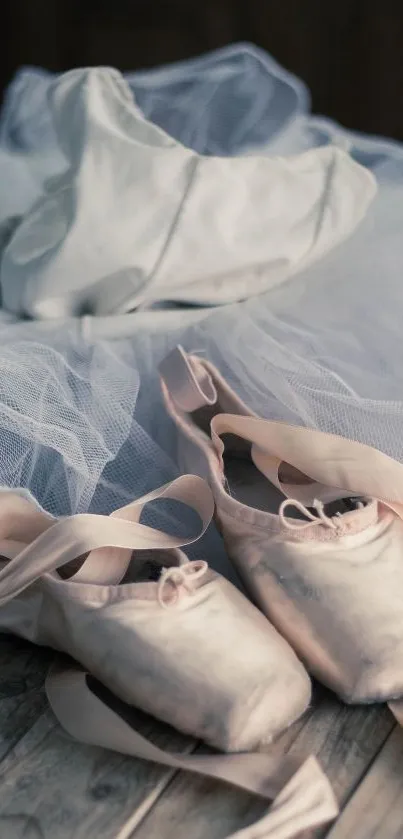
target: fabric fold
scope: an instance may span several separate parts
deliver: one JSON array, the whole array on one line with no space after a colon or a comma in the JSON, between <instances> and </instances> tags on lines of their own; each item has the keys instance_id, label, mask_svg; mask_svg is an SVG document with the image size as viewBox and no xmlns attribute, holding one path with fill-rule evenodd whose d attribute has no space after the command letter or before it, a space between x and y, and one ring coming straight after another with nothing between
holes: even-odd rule
<instances>
[{"instance_id":1,"label":"fabric fold","mask_svg":"<svg viewBox=\"0 0 403 839\"><path fill-rule=\"evenodd\" d=\"M68 162L68 170L47 182L44 195L18 224L3 254L0 276L5 309L18 314L43 319L88 314L103 315L118 314L164 302L219 306L254 296L278 284L323 255L351 233L364 216L377 188L373 176L341 150L329 147L286 159L255 155L228 158L199 156L142 117L122 76L108 67L67 72L52 85L50 96L52 116L60 144Z\"/></svg>"}]
</instances>

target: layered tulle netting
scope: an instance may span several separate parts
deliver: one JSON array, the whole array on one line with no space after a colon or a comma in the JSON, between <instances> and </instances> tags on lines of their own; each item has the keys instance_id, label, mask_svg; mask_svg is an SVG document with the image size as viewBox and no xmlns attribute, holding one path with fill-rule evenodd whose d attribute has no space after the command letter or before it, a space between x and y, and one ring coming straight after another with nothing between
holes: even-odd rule
<instances>
[{"instance_id":1,"label":"layered tulle netting","mask_svg":"<svg viewBox=\"0 0 403 839\"><path fill-rule=\"evenodd\" d=\"M128 77L142 112L188 146L206 154L242 154L258 148L265 154L286 156L333 143L373 173L379 189L365 217L350 238L276 288L253 299L215 309L168 307L101 317L67 318L60 323L17 321L18 316L0 309L0 485L27 487L47 510L62 515L84 511L107 512L172 479L177 474L175 429L163 409L158 382L158 363L176 343L211 360L256 413L332 432L373 445L403 461L403 351L402 346L403 276L403 148L397 143L362 136L309 113L306 88L272 61L249 47L238 46L190 63ZM0 246L9 239L24 213L43 191L46 179L59 170L62 161L52 128L47 97L52 78L40 71L26 70L18 75L5 98L0 136Z\"/></svg>"},{"instance_id":2,"label":"layered tulle netting","mask_svg":"<svg viewBox=\"0 0 403 839\"><path fill-rule=\"evenodd\" d=\"M0 481L3 486L28 488L47 510L58 515L89 511L104 512L126 503L147 481L146 477L155 462L160 464L161 478L171 476L173 467L152 440L133 418L139 387L139 372L114 345L100 344L89 346L79 341L54 335L54 347L33 339L22 340L10 327L1 332L0 397ZM123 462L119 462L119 454L123 446L127 452Z\"/></svg>"}]
</instances>

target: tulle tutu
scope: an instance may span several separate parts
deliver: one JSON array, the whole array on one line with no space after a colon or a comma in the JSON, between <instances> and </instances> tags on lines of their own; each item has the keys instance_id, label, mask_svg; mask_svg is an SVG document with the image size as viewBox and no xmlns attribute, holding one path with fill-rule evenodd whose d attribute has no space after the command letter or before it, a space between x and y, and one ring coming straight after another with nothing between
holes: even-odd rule
<instances>
[{"instance_id":1,"label":"tulle tutu","mask_svg":"<svg viewBox=\"0 0 403 839\"><path fill-rule=\"evenodd\" d=\"M133 417L139 386L139 372L115 352L113 345L100 344L87 346L64 335L62 343L54 336L53 346L46 346L42 341L20 338L6 328L1 331L0 417L1 439L0 462L1 484L11 487L26 486L47 510L58 515L116 506L125 502L124 482L127 474L116 475L110 468L123 444L137 435L140 450L151 458L158 453L141 429L137 429ZM134 460L131 464L132 473L142 470L144 463Z\"/></svg>"},{"instance_id":2,"label":"tulle tutu","mask_svg":"<svg viewBox=\"0 0 403 839\"><path fill-rule=\"evenodd\" d=\"M1 447L0 484L28 487L44 507L57 514L87 511L105 512L175 477L175 431L161 404L157 363L177 343L212 360L253 410L261 415L334 432L378 447L399 460L403 460L403 244L403 147L397 143L365 137L344 130L328 120L309 116L305 89L269 61L260 65L256 89L243 87L242 62L251 60L239 49L232 48L230 64L214 77L219 100L221 86L231 113L240 113L247 97L250 123L260 127L254 135L268 154L287 154L332 142L340 145L375 174L380 190L365 219L350 239L283 285L255 299L217 309L176 309L101 318L86 317L61 323L15 322L3 311L1 323L0 410ZM217 60L210 57L182 66L182 99L176 99L170 119L179 121L163 125L182 140L195 129L195 113L185 90L204 89ZM38 148L36 117L46 118L46 103L33 114L18 96L18 78L8 95L3 124L3 148L11 155L13 139ZM207 103L200 132L208 131L210 151L216 128L222 153L249 149L250 141L237 144L239 121L227 122ZM167 103L175 88L165 81L180 71L165 69L143 77L144 100L137 99L149 117L157 101ZM264 83L273 90L281 77L282 94L271 100L265 123L261 110ZM31 89L44 84L45 75L29 75ZM221 557L218 536L212 536L213 551ZM252 123L253 102L259 117ZM207 150L205 138L198 149ZM186 86L187 72L193 80Z\"/></svg>"},{"instance_id":3,"label":"tulle tutu","mask_svg":"<svg viewBox=\"0 0 403 839\"><path fill-rule=\"evenodd\" d=\"M289 127L299 114L306 112L309 106L309 94L303 82L278 65L274 59L262 50L250 44L236 44L212 52L199 58L184 61L150 70L125 74L136 101L146 117L185 145L202 154L224 155L239 154L250 148L259 148ZM47 101L48 90L54 75L41 69L28 67L20 70L13 80L6 94L0 121L0 142L4 145L22 151L48 150L54 148L55 138Z\"/></svg>"}]
</instances>

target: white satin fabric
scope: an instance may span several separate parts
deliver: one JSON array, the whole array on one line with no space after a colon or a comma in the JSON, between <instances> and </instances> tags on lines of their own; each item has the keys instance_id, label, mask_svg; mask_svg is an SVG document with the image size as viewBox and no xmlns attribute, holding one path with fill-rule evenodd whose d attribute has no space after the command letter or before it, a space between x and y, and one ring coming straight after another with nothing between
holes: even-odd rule
<instances>
[{"instance_id":1,"label":"white satin fabric","mask_svg":"<svg viewBox=\"0 0 403 839\"><path fill-rule=\"evenodd\" d=\"M132 98L131 91L117 71L105 68L70 71L52 84L49 100L58 143L66 159L65 171L46 182L44 194L14 229L2 257L0 275L4 307L14 313L39 318L59 318L86 313L97 315L118 314L168 301L211 306L243 300L271 288L314 261L349 236L364 217L377 189L373 175L338 148L317 149L289 158L261 156L225 157L202 156L187 148L144 119Z\"/></svg>"}]
</instances>

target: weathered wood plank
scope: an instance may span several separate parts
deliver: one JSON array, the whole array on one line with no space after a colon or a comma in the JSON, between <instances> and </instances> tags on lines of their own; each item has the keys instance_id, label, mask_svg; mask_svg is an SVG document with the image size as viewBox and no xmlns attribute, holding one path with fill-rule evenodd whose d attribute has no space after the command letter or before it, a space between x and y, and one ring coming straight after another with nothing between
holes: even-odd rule
<instances>
[{"instance_id":1,"label":"weathered wood plank","mask_svg":"<svg viewBox=\"0 0 403 839\"><path fill-rule=\"evenodd\" d=\"M28 643L8 635L0 634L0 760L6 756L9 751L30 728L46 707L46 700L43 689L43 684L46 672L54 656L52 651L45 649L39 649Z\"/></svg>"},{"instance_id":2,"label":"weathered wood plank","mask_svg":"<svg viewBox=\"0 0 403 839\"><path fill-rule=\"evenodd\" d=\"M258 818L265 806L261 801L216 783L148 764L74 742L60 728L47 708L43 687L44 676L54 654L7 636L0 636L0 836L15 839L85 839L91 836L104 839L218 839ZM272 749L316 753L330 778L342 807L352 797L336 826L330 829L329 839L399 839L403 834L402 778L403 736L386 708L347 708L326 691L319 689L314 703L305 716L280 738ZM130 711L129 715L141 731L166 748L187 751L194 749L194 742L138 713ZM309 839L323 836L329 831L325 828L309 834Z\"/></svg>"},{"instance_id":3,"label":"weathered wood plank","mask_svg":"<svg viewBox=\"0 0 403 839\"><path fill-rule=\"evenodd\" d=\"M356 787L370 763L381 747L394 725L393 718L387 709L374 707L348 708L326 691L320 691L313 706L303 719L282 736L273 748L277 750L284 749L304 754L312 752L318 756L332 783L336 794L342 806ZM204 779L199 779L182 772L177 775L139 827L134 831L132 839L204 839L219 839L251 823L264 812L265 806L261 801L243 793ZM325 835L329 828L322 828L308 835L317 837Z\"/></svg>"},{"instance_id":4,"label":"weathered wood plank","mask_svg":"<svg viewBox=\"0 0 403 839\"><path fill-rule=\"evenodd\" d=\"M130 834L174 775L174 771L100 749L88 747L74 741L61 729L47 705L43 690L44 676L54 654L6 637L0 645L0 735L3 759L0 763L0 838L9 839L115 839L118 833L122 839ZM141 713L124 708L128 719L143 733L164 748L183 752L194 749L194 742Z\"/></svg>"},{"instance_id":5,"label":"weathered wood plank","mask_svg":"<svg viewBox=\"0 0 403 839\"><path fill-rule=\"evenodd\" d=\"M139 810L141 819L175 773L170 770L100 749L77 744L59 727L50 710L43 713L28 733L7 756L1 765L0 782L1 795L0 836L9 839L24 839L28 836L37 839L84 839L92 837L99 839L114 839L129 820L131 833ZM165 747L183 751L191 749L191 744L175 732L136 713L139 730Z\"/></svg>"},{"instance_id":6,"label":"weathered wood plank","mask_svg":"<svg viewBox=\"0 0 403 839\"><path fill-rule=\"evenodd\" d=\"M401 839L403 835L403 730L396 726L381 750L338 821L329 834L329 839Z\"/></svg>"}]
</instances>

